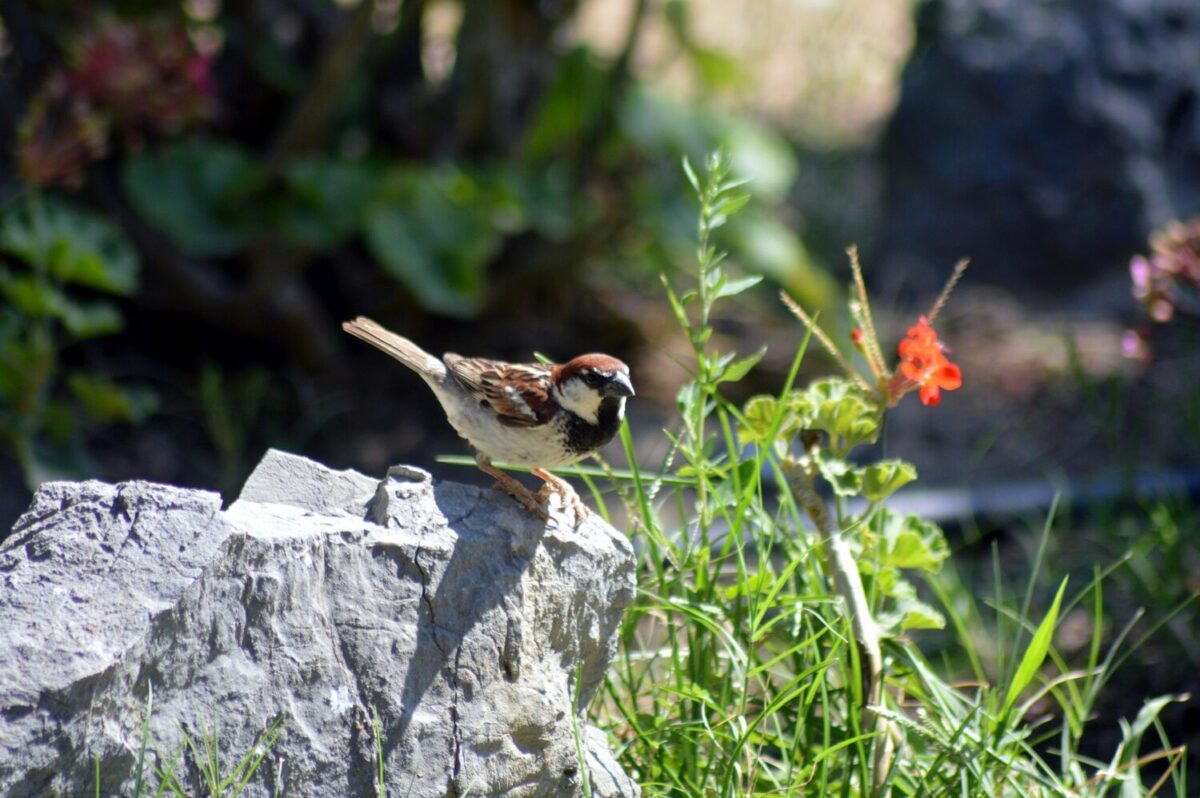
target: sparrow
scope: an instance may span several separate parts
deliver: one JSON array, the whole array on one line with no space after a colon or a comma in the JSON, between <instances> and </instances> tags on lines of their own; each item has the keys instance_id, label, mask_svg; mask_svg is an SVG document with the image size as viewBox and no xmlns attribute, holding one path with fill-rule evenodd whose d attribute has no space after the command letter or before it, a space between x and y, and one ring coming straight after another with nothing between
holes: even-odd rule
<instances>
[{"instance_id":1,"label":"sparrow","mask_svg":"<svg viewBox=\"0 0 1200 798\"><path fill-rule=\"evenodd\" d=\"M549 517L540 502L555 492L575 513L578 521L589 513L569 484L545 470L575 463L599 450L614 437L623 419L626 399L635 395L627 365L614 357L597 353L585 354L561 364L517 363L446 353L440 360L405 338L362 316L342 324L344 330L385 352L417 373L431 388L455 431L473 447L478 468L496 479L499 487L544 521ZM510 475L492 466L493 459L526 468L545 483L536 495Z\"/></svg>"}]
</instances>

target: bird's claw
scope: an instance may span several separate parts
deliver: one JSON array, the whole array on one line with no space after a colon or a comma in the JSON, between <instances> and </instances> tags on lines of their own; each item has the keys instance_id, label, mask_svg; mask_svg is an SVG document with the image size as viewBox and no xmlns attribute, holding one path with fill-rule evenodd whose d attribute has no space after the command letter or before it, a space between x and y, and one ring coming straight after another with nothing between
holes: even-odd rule
<instances>
[{"instance_id":1,"label":"bird's claw","mask_svg":"<svg viewBox=\"0 0 1200 798\"><path fill-rule=\"evenodd\" d=\"M591 511L583 503L570 484L548 472L537 470L534 474L544 480L544 484L536 494L537 498L548 506L552 497L557 496L564 508L569 508L574 516L574 522L573 526L577 526L584 521L591 515Z\"/></svg>"}]
</instances>

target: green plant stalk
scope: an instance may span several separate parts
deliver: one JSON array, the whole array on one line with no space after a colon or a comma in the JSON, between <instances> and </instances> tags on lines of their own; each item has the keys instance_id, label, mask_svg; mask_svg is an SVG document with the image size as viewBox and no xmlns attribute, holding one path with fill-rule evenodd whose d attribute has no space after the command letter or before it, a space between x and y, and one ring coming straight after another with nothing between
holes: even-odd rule
<instances>
[{"instance_id":1,"label":"green plant stalk","mask_svg":"<svg viewBox=\"0 0 1200 798\"><path fill-rule=\"evenodd\" d=\"M587 708L579 706L578 687L580 683L582 674L582 662L577 664L575 675L575 683L576 693L573 697L572 705L572 732L581 782L581 788L584 798L593 798L585 753L583 748L582 735L579 722L580 711Z\"/></svg>"},{"instance_id":2,"label":"green plant stalk","mask_svg":"<svg viewBox=\"0 0 1200 798\"><path fill-rule=\"evenodd\" d=\"M878 710L883 706L883 663L879 633L873 618L857 565L845 537L834 523L824 502L813 487L813 473L795 460L787 458L781 464L791 492L815 526L819 537L825 542L826 564L833 579L835 589L844 601L861 660L863 706L861 727L865 735L874 735L872 794L878 796L884 792L895 755L895 747L890 724L880 717Z\"/></svg>"}]
</instances>

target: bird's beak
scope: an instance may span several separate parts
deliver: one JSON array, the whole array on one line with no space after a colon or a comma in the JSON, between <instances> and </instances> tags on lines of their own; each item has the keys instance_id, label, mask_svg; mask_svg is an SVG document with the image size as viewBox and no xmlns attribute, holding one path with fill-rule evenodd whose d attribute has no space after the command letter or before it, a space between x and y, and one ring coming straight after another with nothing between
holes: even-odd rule
<instances>
[{"instance_id":1,"label":"bird's beak","mask_svg":"<svg viewBox=\"0 0 1200 798\"><path fill-rule=\"evenodd\" d=\"M606 394L610 396L621 397L631 397L635 395L635 392L628 375L618 372L609 381L606 386Z\"/></svg>"}]
</instances>

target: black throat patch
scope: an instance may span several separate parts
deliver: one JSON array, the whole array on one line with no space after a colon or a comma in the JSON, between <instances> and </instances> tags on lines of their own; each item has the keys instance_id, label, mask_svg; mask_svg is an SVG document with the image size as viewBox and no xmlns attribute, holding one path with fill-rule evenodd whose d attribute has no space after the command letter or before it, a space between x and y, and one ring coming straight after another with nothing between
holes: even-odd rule
<instances>
[{"instance_id":1,"label":"black throat patch","mask_svg":"<svg viewBox=\"0 0 1200 798\"><path fill-rule=\"evenodd\" d=\"M566 418L565 431L565 445L567 449L581 456L588 454L602 447L612 439L620 427L620 419L618 411L621 399L614 397L606 397L601 403L597 414L598 422L593 424L570 412L564 414Z\"/></svg>"}]
</instances>

